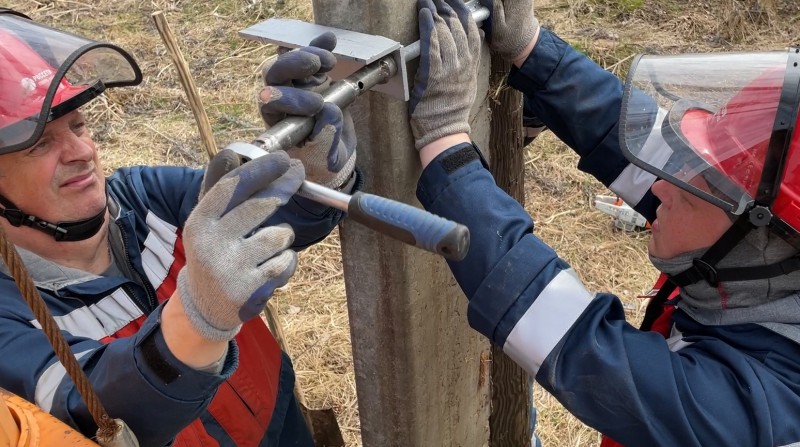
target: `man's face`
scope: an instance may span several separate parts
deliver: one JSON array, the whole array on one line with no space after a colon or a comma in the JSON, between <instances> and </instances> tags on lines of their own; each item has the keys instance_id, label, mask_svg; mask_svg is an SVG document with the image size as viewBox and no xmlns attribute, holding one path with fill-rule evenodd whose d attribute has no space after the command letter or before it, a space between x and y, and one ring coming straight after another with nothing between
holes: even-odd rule
<instances>
[{"instance_id":1,"label":"man's face","mask_svg":"<svg viewBox=\"0 0 800 447\"><path fill-rule=\"evenodd\" d=\"M719 239L732 224L726 212L710 203L663 180L658 180L651 188L655 196L662 202L656 213L656 220L652 222L652 236L648 244L649 255L664 259L669 259L686 252L709 247ZM689 183L701 189L708 190L708 186L704 180L698 176Z\"/></svg>"},{"instance_id":2,"label":"man's face","mask_svg":"<svg viewBox=\"0 0 800 447\"><path fill-rule=\"evenodd\" d=\"M47 124L42 137L32 147L12 153L0 155L0 192L26 213L31 214L53 223L85 219L94 216L103 209L106 203L104 178L95 147L83 115L78 111L74 111Z\"/></svg>"}]
</instances>

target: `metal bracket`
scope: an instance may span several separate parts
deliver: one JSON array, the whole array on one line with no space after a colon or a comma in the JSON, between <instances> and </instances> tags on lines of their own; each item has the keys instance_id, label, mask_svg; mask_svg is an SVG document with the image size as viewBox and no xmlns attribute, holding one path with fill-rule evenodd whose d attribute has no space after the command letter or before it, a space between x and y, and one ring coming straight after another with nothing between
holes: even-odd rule
<instances>
[{"instance_id":1,"label":"metal bracket","mask_svg":"<svg viewBox=\"0 0 800 447\"><path fill-rule=\"evenodd\" d=\"M335 80L344 79L364 67L390 54L398 68L396 74L384 83L375 86L371 89L405 101L409 100L409 86L406 62L420 56L420 45L419 40L405 47L400 43L379 35L372 35L290 19L271 18L240 31L239 35L244 38L294 49L308 45L314 38L327 31L333 32L337 38L337 45L333 52L338 61L336 67L328 74ZM490 11L477 0L463 0L476 23L480 24L490 16Z\"/></svg>"},{"instance_id":2,"label":"metal bracket","mask_svg":"<svg viewBox=\"0 0 800 447\"><path fill-rule=\"evenodd\" d=\"M306 47L312 39L327 31L333 32L337 38L337 45L333 52L338 61L336 67L328 74L335 80L343 79L365 66L391 54L398 68L397 74L385 83L375 86L372 90L380 92L405 101L409 100L409 89L405 55L402 44L385 37L372 35L290 19L272 18L251 26L239 32L240 37L290 48Z\"/></svg>"}]
</instances>

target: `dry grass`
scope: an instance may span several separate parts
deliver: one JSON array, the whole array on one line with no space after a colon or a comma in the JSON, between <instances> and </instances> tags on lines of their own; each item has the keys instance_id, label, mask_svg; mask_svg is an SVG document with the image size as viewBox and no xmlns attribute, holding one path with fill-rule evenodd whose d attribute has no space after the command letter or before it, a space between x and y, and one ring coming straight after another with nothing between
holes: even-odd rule
<instances>
[{"instance_id":1,"label":"dry grass","mask_svg":"<svg viewBox=\"0 0 800 447\"><path fill-rule=\"evenodd\" d=\"M95 139L99 142L107 169L130 164L178 164L201 165L205 159L190 112L174 70L149 16L152 12L164 10L195 77L220 146L235 140L247 140L262 128L254 107L261 62L274 53L274 48L239 39L235 32L272 15L311 19L310 0L222 0L213 2L154 0L97 0L92 2L11 0L7 5L19 9L48 24L119 44L133 53L144 71L145 81L141 87L111 91L106 98L91 105ZM540 20L607 68L623 76L632 55L638 52L716 51L762 48L779 49L795 41L800 12L796 0L568 0L544 0L536 2ZM646 259L647 233L628 233L615 230L609 218L593 209L593 196L604 191L595 181L575 169L577 157L548 133L529 148L526 160L526 207L537 223L536 234L553 246L576 270L591 290L612 291L621 296L632 322L640 320L644 302L635 297L647 291L657 275ZM279 291L274 298L305 395L311 407L334 407L349 446L361 445L349 327L337 233L322 243L302 253L300 269L290 285ZM569 415L561 406L537 387L536 400L539 411L538 434L547 446L575 446L598 445L599 436Z\"/></svg>"}]
</instances>

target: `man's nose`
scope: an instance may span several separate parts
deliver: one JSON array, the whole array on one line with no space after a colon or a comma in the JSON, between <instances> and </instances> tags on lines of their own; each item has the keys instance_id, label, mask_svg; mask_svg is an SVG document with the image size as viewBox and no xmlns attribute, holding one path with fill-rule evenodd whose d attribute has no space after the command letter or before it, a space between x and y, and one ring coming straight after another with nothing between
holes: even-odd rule
<instances>
[{"instance_id":1,"label":"man's nose","mask_svg":"<svg viewBox=\"0 0 800 447\"><path fill-rule=\"evenodd\" d=\"M87 161L92 159L94 155L94 147L85 140L71 132L67 132L62 137L62 149L61 154L62 162L66 163L76 161Z\"/></svg>"},{"instance_id":2,"label":"man's nose","mask_svg":"<svg viewBox=\"0 0 800 447\"><path fill-rule=\"evenodd\" d=\"M670 191L674 186L662 179L658 179L651 187L651 190L653 193L663 204L669 200L671 196Z\"/></svg>"}]
</instances>

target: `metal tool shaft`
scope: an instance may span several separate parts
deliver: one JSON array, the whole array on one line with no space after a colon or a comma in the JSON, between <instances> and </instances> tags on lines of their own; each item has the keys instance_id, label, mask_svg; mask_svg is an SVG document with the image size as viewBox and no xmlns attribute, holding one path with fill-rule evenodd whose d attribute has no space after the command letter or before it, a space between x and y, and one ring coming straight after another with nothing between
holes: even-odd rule
<instances>
[{"instance_id":1,"label":"metal tool shaft","mask_svg":"<svg viewBox=\"0 0 800 447\"><path fill-rule=\"evenodd\" d=\"M406 243L443 256L452 260L461 260L466 256L469 248L469 231L467 227L418 208L390 199L358 191L351 195L305 180L300 189L300 195L325 205L338 209L347 213L348 218L360 223L374 230ZM239 142L230 144L227 148L237 153L244 162L264 156L268 152L252 144Z\"/></svg>"},{"instance_id":2,"label":"metal tool shaft","mask_svg":"<svg viewBox=\"0 0 800 447\"><path fill-rule=\"evenodd\" d=\"M303 184L301 188L303 196L321 204L347 212L352 196L323 186L306 180Z\"/></svg>"},{"instance_id":3,"label":"metal tool shaft","mask_svg":"<svg viewBox=\"0 0 800 447\"><path fill-rule=\"evenodd\" d=\"M412 206L374 195L357 192L351 196L309 181L304 181L299 191L300 195L322 204L347 212L349 217L382 233L453 260L459 260L465 258L469 245L469 232L466 227ZM398 64L393 55L388 55L362 68L346 78L334 82L322 95L325 102L333 103L343 109L353 103L357 97L376 86L386 82L398 73ZM234 143L230 146L246 158L254 159L268 152L288 149L300 143L312 133L315 122L313 117L289 116L253 140L252 145ZM489 17L489 11L480 5L477 0L470 0L467 4L475 21L479 23ZM404 59L408 62L420 56L420 42L416 41L402 50Z\"/></svg>"},{"instance_id":4,"label":"metal tool shaft","mask_svg":"<svg viewBox=\"0 0 800 447\"><path fill-rule=\"evenodd\" d=\"M334 82L322 95L325 102L333 103L343 109L353 103L362 93L392 77L397 71L397 65L393 58L388 56L359 70L351 76ZM279 150L286 150L298 144L310 135L313 129L315 121L314 117L289 116L284 119L256 138L253 143L268 152Z\"/></svg>"},{"instance_id":5,"label":"metal tool shaft","mask_svg":"<svg viewBox=\"0 0 800 447\"><path fill-rule=\"evenodd\" d=\"M364 67L346 78L335 82L322 94L325 101L335 104L343 109L353 103L357 97L379 84L384 83L395 75L398 70L397 64L392 56L386 56L377 61ZM285 119L257 137L252 143L269 152L280 150L286 150L298 144L310 135L314 126L314 117L286 117ZM487 8L481 6L476 0L472 0L466 4L471 10L473 19L479 24L488 18L490 13ZM416 41L403 49L406 61L414 60L420 56L420 41Z\"/></svg>"}]
</instances>

